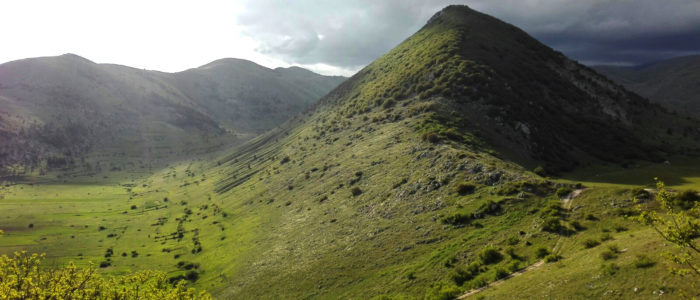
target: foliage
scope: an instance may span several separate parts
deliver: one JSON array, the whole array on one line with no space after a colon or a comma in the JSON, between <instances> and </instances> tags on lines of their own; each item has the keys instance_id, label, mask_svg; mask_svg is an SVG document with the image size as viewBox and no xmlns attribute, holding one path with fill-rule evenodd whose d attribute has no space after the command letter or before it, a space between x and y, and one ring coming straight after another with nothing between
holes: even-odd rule
<instances>
[{"instance_id":1,"label":"foliage","mask_svg":"<svg viewBox=\"0 0 700 300\"><path fill-rule=\"evenodd\" d=\"M555 193L556 196L560 198L563 198L567 196L572 193L573 190L571 188L567 187L562 187L558 189L557 189Z\"/></svg>"},{"instance_id":2,"label":"foliage","mask_svg":"<svg viewBox=\"0 0 700 300\"><path fill-rule=\"evenodd\" d=\"M164 272L144 271L116 277L101 277L93 267L79 268L72 263L60 268L47 268L40 266L45 255L31 254L24 252L15 252L14 257L0 256L0 298L15 299L212 299L207 293L185 287L185 281L178 282L175 286L168 283Z\"/></svg>"},{"instance_id":3,"label":"foliage","mask_svg":"<svg viewBox=\"0 0 700 300\"><path fill-rule=\"evenodd\" d=\"M585 248L592 248L597 246L601 243L600 242L594 239L588 239L583 242Z\"/></svg>"},{"instance_id":4,"label":"foliage","mask_svg":"<svg viewBox=\"0 0 700 300\"><path fill-rule=\"evenodd\" d=\"M641 223L650 226L660 235L666 240L676 245L680 253L667 252L663 254L679 266L670 271L675 274L684 275L693 274L700 275L700 267L698 264L698 257L700 254L700 245L697 240L700 236L700 202L695 202L693 207L686 210L676 208L674 204L675 197L668 191L667 191L663 182L656 179L657 192L656 201L661 205L662 213L643 208L641 204L636 207L640 213L635 219Z\"/></svg>"},{"instance_id":5,"label":"foliage","mask_svg":"<svg viewBox=\"0 0 700 300\"><path fill-rule=\"evenodd\" d=\"M480 260L485 264L491 264L496 263L502 260L503 259L503 255L496 248L492 246L487 246L478 255Z\"/></svg>"}]
</instances>

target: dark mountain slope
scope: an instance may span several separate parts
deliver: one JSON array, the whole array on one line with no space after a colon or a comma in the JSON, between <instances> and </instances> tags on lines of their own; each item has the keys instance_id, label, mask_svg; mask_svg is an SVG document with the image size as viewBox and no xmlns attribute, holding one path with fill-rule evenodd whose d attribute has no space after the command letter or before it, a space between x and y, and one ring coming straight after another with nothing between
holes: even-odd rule
<instances>
[{"instance_id":1,"label":"dark mountain slope","mask_svg":"<svg viewBox=\"0 0 700 300\"><path fill-rule=\"evenodd\" d=\"M246 61L229 59L218 61L201 68L172 74L107 64L97 64L76 55L68 55L20 60L0 65L0 170L10 165L25 166L31 169L71 168L77 165L92 169L84 160L89 156L108 157L120 157L119 161L107 162L110 169L121 169L134 164L144 166L196 153L208 152L249 138L282 123L285 119L303 110L340 82L341 77L327 77L315 74L288 74L281 70L271 70Z\"/></svg>"},{"instance_id":2,"label":"dark mountain slope","mask_svg":"<svg viewBox=\"0 0 700 300\"><path fill-rule=\"evenodd\" d=\"M331 101L340 101L346 108L346 114L360 113L378 105L390 106L402 100L435 102L441 109L434 114L443 125L447 122L455 133L476 134L503 153L523 162L535 160L547 163L551 169L571 168L591 158L617 162L629 159L659 160L670 152L682 150L673 148L675 136L668 136L666 131L682 136L697 135L695 124L676 120L674 116L633 93L628 92L590 69L570 60L540 43L519 29L496 19L464 7L450 7L434 16L421 31L357 74L332 94ZM446 133L434 132L440 138L449 138ZM427 134L433 129L424 128Z\"/></svg>"},{"instance_id":3,"label":"dark mountain slope","mask_svg":"<svg viewBox=\"0 0 700 300\"><path fill-rule=\"evenodd\" d=\"M700 55L675 58L655 63L633 67L595 66L596 70L629 89L651 100L674 110L697 117L700 116L700 65Z\"/></svg>"}]
</instances>

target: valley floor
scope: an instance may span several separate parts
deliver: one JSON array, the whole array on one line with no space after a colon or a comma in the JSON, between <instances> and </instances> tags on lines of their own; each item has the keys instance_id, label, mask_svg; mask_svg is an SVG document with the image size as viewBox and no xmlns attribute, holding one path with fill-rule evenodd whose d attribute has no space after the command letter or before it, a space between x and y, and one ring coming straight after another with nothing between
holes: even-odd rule
<instances>
[{"instance_id":1,"label":"valley floor","mask_svg":"<svg viewBox=\"0 0 700 300\"><path fill-rule=\"evenodd\" d=\"M697 276L681 278L669 274L667 270L672 264L660 254L675 249L651 230L624 217L633 207L628 192L631 188L652 185L654 175L666 180L674 189L700 188L700 162L691 161L675 164L650 164L629 169L603 168L584 170L556 181L564 183L582 183L586 188L564 205L568 222L577 221L582 228L575 233L563 236L538 232L537 222L530 218L511 219L507 216L483 219L484 229L456 228L438 224L425 232L415 227L423 237L407 247L405 237L395 237L391 253L409 253L398 258L406 261L372 261L342 254L356 252L335 248L343 253L318 252L318 263L330 269L322 280L314 276L308 281L294 276L309 273L304 256L295 253L295 248L303 246L305 236L286 235L296 221L276 222L289 210L307 210L284 199L260 198L259 203L244 202L213 192L217 187L208 162L190 161L169 167L149 176L130 176L123 173L112 174L105 178L77 178L69 182L45 181L35 178L14 184L6 183L0 191L0 228L6 232L0 240L0 254L23 250L47 253L49 266L73 261L80 265L109 263L99 270L108 274L121 274L138 269L159 269L177 277L195 269L198 277L194 286L206 289L224 299L251 292L248 286L277 285L288 287L299 286L291 298L332 298L387 294L389 298L420 298L443 285L453 285L451 277L456 266L442 266L452 256L455 265L474 260L472 254L461 255L465 249L474 252L495 240L510 239L510 244L496 244L502 252L515 252L480 276L491 282L496 270L516 261L524 269L483 289L465 294L462 298L509 299L515 298L550 299L592 298L655 299L662 295L676 298L682 292L698 297L700 292L691 284L699 282ZM347 227L319 233L315 238L327 239L331 246L340 238L354 239L361 238L346 231L355 229ZM292 277L268 276L260 270L269 270L270 264L280 264L281 268L294 268ZM561 258L555 262L545 262L534 254L538 247L551 248ZM403 231L392 232L390 222L372 230L374 235L386 231L394 235L407 235ZM274 253L291 260L284 262L260 253ZM457 288L460 294L471 290L468 281ZM316 221L331 227L335 219L328 217ZM652 263L639 267L639 259L647 257ZM359 240L341 244L367 247ZM601 258L611 249L616 249L612 258ZM277 296L285 294L284 290L271 286ZM599 244L588 248L585 244L592 239ZM448 240L431 246L434 238ZM255 186L241 187L255 194ZM494 225L500 222L510 228ZM113 255L105 257L112 248Z\"/></svg>"}]
</instances>

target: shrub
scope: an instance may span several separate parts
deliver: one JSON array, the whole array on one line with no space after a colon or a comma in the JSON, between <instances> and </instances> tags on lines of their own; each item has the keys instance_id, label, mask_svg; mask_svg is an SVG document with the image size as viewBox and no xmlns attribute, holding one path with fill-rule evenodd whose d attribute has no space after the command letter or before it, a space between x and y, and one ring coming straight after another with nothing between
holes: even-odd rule
<instances>
[{"instance_id":1,"label":"shrub","mask_svg":"<svg viewBox=\"0 0 700 300\"><path fill-rule=\"evenodd\" d=\"M585 227L577 221L573 220L575 221L570 222L571 226L577 231L582 231L586 229L586 227Z\"/></svg>"},{"instance_id":2,"label":"shrub","mask_svg":"<svg viewBox=\"0 0 700 300\"><path fill-rule=\"evenodd\" d=\"M541 166L537 166L533 171L533 173L542 177L545 177L547 174L546 170Z\"/></svg>"},{"instance_id":3,"label":"shrub","mask_svg":"<svg viewBox=\"0 0 700 300\"><path fill-rule=\"evenodd\" d=\"M466 195L470 194L474 192L476 188L474 185L466 183L460 183L457 187L457 193L460 195Z\"/></svg>"},{"instance_id":4,"label":"shrub","mask_svg":"<svg viewBox=\"0 0 700 300\"><path fill-rule=\"evenodd\" d=\"M618 267L615 263L612 263L608 264L603 264L601 268L603 274L610 275L614 275L619 269L619 265Z\"/></svg>"},{"instance_id":5,"label":"shrub","mask_svg":"<svg viewBox=\"0 0 700 300\"><path fill-rule=\"evenodd\" d=\"M515 236L512 236L507 239L508 246L509 245L517 245L520 241L520 239L519 238Z\"/></svg>"},{"instance_id":6,"label":"shrub","mask_svg":"<svg viewBox=\"0 0 700 300\"><path fill-rule=\"evenodd\" d=\"M472 279L474 275L474 274L466 270L460 268L456 268L451 274L451 277L454 282L459 286L461 286L464 282Z\"/></svg>"},{"instance_id":7,"label":"shrub","mask_svg":"<svg viewBox=\"0 0 700 300\"><path fill-rule=\"evenodd\" d=\"M563 231L564 227L560 222L559 218L555 217L548 217L545 221L542 226L542 231L545 231L555 233L561 232Z\"/></svg>"},{"instance_id":8,"label":"shrub","mask_svg":"<svg viewBox=\"0 0 700 300\"><path fill-rule=\"evenodd\" d=\"M495 269L495 279L497 280L505 278L509 276L510 274L506 269L499 267Z\"/></svg>"},{"instance_id":9,"label":"shrub","mask_svg":"<svg viewBox=\"0 0 700 300\"><path fill-rule=\"evenodd\" d=\"M549 254L550 253L549 250L543 247L539 247L535 252L536 257L539 258L543 258Z\"/></svg>"},{"instance_id":10,"label":"shrub","mask_svg":"<svg viewBox=\"0 0 700 300\"><path fill-rule=\"evenodd\" d=\"M454 225L469 224L471 221L471 215L468 214L456 213L455 214L447 216L441 218L441 222L444 224Z\"/></svg>"},{"instance_id":11,"label":"shrub","mask_svg":"<svg viewBox=\"0 0 700 300\"><path fill-rule=\"evenodd\" d=\"M653 266L657 263L654 261L646 255L642 254L637 254L635 259L634 264L636 268L648 268Z\"/></svg>"},{"instance_id":12,"label":"shrub","mask_svg":"<svg viewBox=\"0 0 700 300\"><path fill-rule=\"evenodd\" d=\"M554 254L548 254L544 259L547 263L559 261L562 257L560 255Z\"/></svg>"},{"instance_id":13,"label":"shrub","mask_svg":"<svg viewBox=\"0 0 700 300\"><path fill-rule=\"evenodd\" d=\"M353 187L351 190L352 195L355 196L360 196L358 195L362 194L362 190L358 187Z\"/></svg>"},{"instance_id":14,"label":"shrub","mask_svg":"<svg viewBox=\"0 0 700 300\"><path fill-rule=\"evenodd\" d=\"M460 292L457 288L453 286L435 285L426 291L425 299L432 300L451 300L457 298Z\"/></svg>"},{"instance_id":15,"label":"shrub","mask_svg":"<svg viewBox=\"0 0 700 300\"><path fill-rule=\"evenodd\" d=\"M629 229L623 225L615 225L614 230L617 232L621 232L626 231Z\"/></svg>"},{"instance_id":16,"label":"shrub","mask_svg":"<svg viewBox=\"0 0 700 300\"><path fill-rule=\"evenodd\" d=\"M440 137L437 134L433 133L423 133L421 136L421 140L424 141L426 141L432 143L436 143L440 141Z\"/></svg>"},{"instance_id":17,"label":"shrub","mask_svg":"<svg viewBox=\"0 0 700 300\"><path fill-rule=\"evenodd\" d=\"M588 239L583 242L585 248L592 248L597 246L601 243L600 242L594 239Z\"/></svg>"},{"instance_id":18,"label":"shrub","mask_svg":"<svg viewBox=\"0 0 700 300\"><path fill-rule=\"evenodd\" d=\"M673 199L673 204L678 207L682 209L687 210L694 207L695 203L700 202L700 196L697 191L693 190L685 190L676 195Z\"/></svg>"},{"instance_id":19,"label":"shrub","mask_svg":"<svg viewBox=\"0 0 700 300\"><path fill-rule=\"evenodd\" d=\"M573 192L573 191L571 188L567 187L560 187L562 188L558 188L555 192L555 195L559 198L563 198L567 196Z\"/></svg>"},{"instance_id":20,"label":"shrub","mask_svg":"<svg viewBox=\"0 0 700 300\"><path fill-rule=\"evenodd\" d=\"M199 278L199 274L197 271L191 270L185 274L185 279L191 282L196 282Z\"/></svg>"},{"instance_id":21,"label":"shrub","mask_svg":"<svg viewBox=\"0 0 700 300\"><path fill-rule=\"evenodd\" d=\"M502 260L503 256L495 247L491 246L487 246L486 248L482 249L482 250L478 255L479 259L485 264L491 264L496 263Z\"/></svg>"},{"instance_id":22,"label":"shrub","mask_svg":"<svg viewBox=\"0 0 700 300\"><path fill-rule=\"evenodd\" d=\"M507 266L507 269L511 272L515 272L521 269L520 262L516 260L512 260Z\"/></svg>"},{"instance_id":23,"label":"shrub","mask_svg":"<svg viewBox=\"0 0 700 300\"><path fill-rule=\"evenodd\" d=\"M604 260L608 260L617 258L617 254L615 252L607 250L606 250L602 252L601 253L601 258Z\"/></svg>"},{"instance_id":24,"label":"shrub","mask_svg":"<svg viewBox=\"0 0 700 300\"><path fill-rule=\"evenodd\" d=\"M408 272L405 277L407 278L405 279L412 280L416 279L414 272Z\"/></svg>"}]
</instances>

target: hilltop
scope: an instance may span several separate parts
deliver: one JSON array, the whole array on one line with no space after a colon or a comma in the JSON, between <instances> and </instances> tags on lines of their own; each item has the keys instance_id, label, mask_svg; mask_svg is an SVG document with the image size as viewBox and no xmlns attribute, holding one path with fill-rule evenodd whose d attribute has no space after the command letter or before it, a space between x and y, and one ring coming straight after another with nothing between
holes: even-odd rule
<instances>
[{"instance_id":1,"label":"hilltop","mask_svg":"<svg viewBox=\"0 0 700 300\"><path fill-rule=\"evenodd\" d=\"M627 67L611 66L594 66L596 70L629 89L653 101L685 115L690 115L696 117L700 117L700 99L698 95L700 91L700 55L680 57L638 66Z\"/></svg>"},{"instance_id":2,"label":"hilltop","mask_svg":"<svg viewBox=\"0 0 700 300\"><path fill-rule=\"evenodd\" d=\"M308 71L300 73L294 69L269 69L248 61L232 59L220 60L201 67L173 74L108 64L97 64L73 54L59 56L27 59L0 64L0 170L10 166L28 173L32 170L46 171L62 169L92 172L96 169L118 169L151 168L153 163L163 162L198 153L206 153L239 143L283 123L287 119L305 109L340 82L343 78L322 76ZM103 157L119 157L118 162Z\"/></svg>"}]
</instances>

